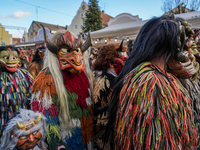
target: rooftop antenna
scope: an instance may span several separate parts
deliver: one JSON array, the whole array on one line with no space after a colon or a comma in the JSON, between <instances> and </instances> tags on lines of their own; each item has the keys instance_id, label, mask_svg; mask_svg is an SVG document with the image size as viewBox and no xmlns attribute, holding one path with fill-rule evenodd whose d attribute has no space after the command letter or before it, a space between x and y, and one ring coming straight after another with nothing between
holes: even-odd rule
<instances>
[{"instance_id":1,"label":"rooftop antenna","mask_svg":"<svg viewBox=\"0 0 200 150\"><path fill-rule=\"evenodd\" d=\"M36 12L37 22L38 20L38 7L40 6L36 6Z\"/></svg>"},{"instance_id":2,"label":"rooftop antenna","mask_svg":"<svg viewBox=\"0 0 200 150\"><path fill-rule=\"evenodd\" d=\"M103 8L105 8L103 10L105 11L106 6L109 6L105 3L100 3L103 4Z\"/></svg>"}]
</instances>

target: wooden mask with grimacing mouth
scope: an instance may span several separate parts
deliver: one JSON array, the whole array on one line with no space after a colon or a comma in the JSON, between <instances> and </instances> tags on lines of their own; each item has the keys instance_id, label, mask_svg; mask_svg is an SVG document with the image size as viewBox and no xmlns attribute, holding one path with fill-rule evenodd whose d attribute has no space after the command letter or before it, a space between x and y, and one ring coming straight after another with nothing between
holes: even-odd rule
<instances>
[{"instance_id":1,"label":"wooden mask with grimacing mouth","mask_svg":"<svg viewBox=\"0 0 200 150\"><path fill-rule=\"evenodd\" d=\"M59 64L61 70L66 70L74 74L78 74L82 72L84 72L84 68L82 54L85 51L91 46L91 42L90 33L88 33L88 35L87 39L83 45L83 43L82 36L76 37L74 34L67 30L66 31L64 34L60 34L57 39L57 43L55 44L52 43L48 38L46 34L46 32L44 28L41 23L41 25L43 28L46 45L49 51L57 55L58 60Z\"/></svg>"}]
</instances>

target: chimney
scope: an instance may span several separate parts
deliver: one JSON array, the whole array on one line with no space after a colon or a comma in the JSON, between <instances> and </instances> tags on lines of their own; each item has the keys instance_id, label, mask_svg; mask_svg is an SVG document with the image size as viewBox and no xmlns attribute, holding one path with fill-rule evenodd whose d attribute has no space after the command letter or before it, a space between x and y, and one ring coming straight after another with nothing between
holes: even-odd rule
<instances>
[{"instance_id":1,"label":"chimney","mask_svg":"<svg viewBox=\"0 0 200 150\"><path fill-rule=\"evenodd\" d=\"M57 24L57 28L58 30L58 26Z\"/></svg>"}]
</instances>

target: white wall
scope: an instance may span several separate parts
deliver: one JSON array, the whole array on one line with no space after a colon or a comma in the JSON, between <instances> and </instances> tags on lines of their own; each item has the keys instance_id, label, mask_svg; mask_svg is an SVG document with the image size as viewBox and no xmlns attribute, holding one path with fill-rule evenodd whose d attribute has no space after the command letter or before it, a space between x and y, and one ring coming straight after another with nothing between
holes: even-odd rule
<instances>
[{"instance_id":1,"label":"white wall","mask_svg":"<svg viewBox=\"0 0 200 150\"><path fill-rule=\"evenodd\" d=\"M86 2L84 1L83 1L77 12L70 25L68 29L70 31L76 35L78 35L81 31L82 33L82 29L81 27L83 24L83 19L81 18L84 18L87 10L88 10L88 6ZM77 29L75 29L75 25L77 25Z\"/></svg>"}]
</instances>

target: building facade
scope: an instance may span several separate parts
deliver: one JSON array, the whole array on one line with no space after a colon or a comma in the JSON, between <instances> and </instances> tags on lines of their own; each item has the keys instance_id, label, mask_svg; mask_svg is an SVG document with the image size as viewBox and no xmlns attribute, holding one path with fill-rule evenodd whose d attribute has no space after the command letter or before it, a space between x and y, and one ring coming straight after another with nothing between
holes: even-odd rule
<instances>
[{"instance_id":1,"label":"building facade","mask_svg":"<svg viewBox=\"0 0 200 150\"><path fill-rule=\"evenodd\" d=\"M50 24L36 21L33 21L28 31L28 42L32 42L35 41L35 37L39 36L39 39L41 37L40 41L41 40L45 40L44 39L42 34L41 36L37 34L40 33L44 33L42 32L38 32L42 30L42 28L41 24L48 30L47 32L51 33L49 34L54 34L56 31L66 29L66 27L57 25Z\"/></svg>"},{"instance_id":2,"label":"building facade","mask_svg":"<svg viewBox=\"0 0 200 150\"><path fill-rule=\"evenodd\" d=\"M88 10L88 5L84 0L81 4L81 5L77 11L77 12L70 25L68 29L70 31L76 35L80 34L82 32L83 18L85 18L87 10Z\"/></svg>"},{"instance_id":3,"label":"building facade","mask_svg":"<svg viewBox=\"0 0 200 150\"><path fill-rule=\"evenodd\" d=\"M76 14L72 20L71 24L68 27L67 24L64 28L64 26L55 25L41 22L35 21L32 22L27 34L28 40L25 40L25 42L33 42L40 41L44 40L43 35L43 33L41 23L45 28L49 38L51 38L51 37L56 31L66 29L70 31L76 35L78 35L83 32L82 31L83 19L84 18L86 17L86 13L89 7L87 3L83 0ZM102 10L101 15L103 27L107 27L108 26L107 22L113 17L108 15L103 11ZM24 40L23 41L24 43Z\"/></svg>"},{"instance_id":4,"label":"building facade","mask_svg":"<svg viewBox=\"0 0 200 150\"><path fill-rule=\"evenodd\" d=\"M12 45L13 44L12 41L12 35L10 34L8 33L10 32L6 31L4 27L3 28L1 22L0 24L0 46L5 45Z\"/></svg>"},{"instance_id":5,"label":"building facade","mask_svg":"<svg viewBox=\"0 0 200 150\"><path fill-rule=\"evenodd\" d=\"M81 32L82 34L83 18L87 17L86 16L86 13L89 8L88 4L83 0L83 1L80 6L77 12L70 25L68 29L70 31L76 35L80 34ZM113 17L107 14L103 11L101 11L101 13L102 23L103 27L107 27L108 25L107 23L110 19L114 18Z\"/></svg>"}]
</instances>

